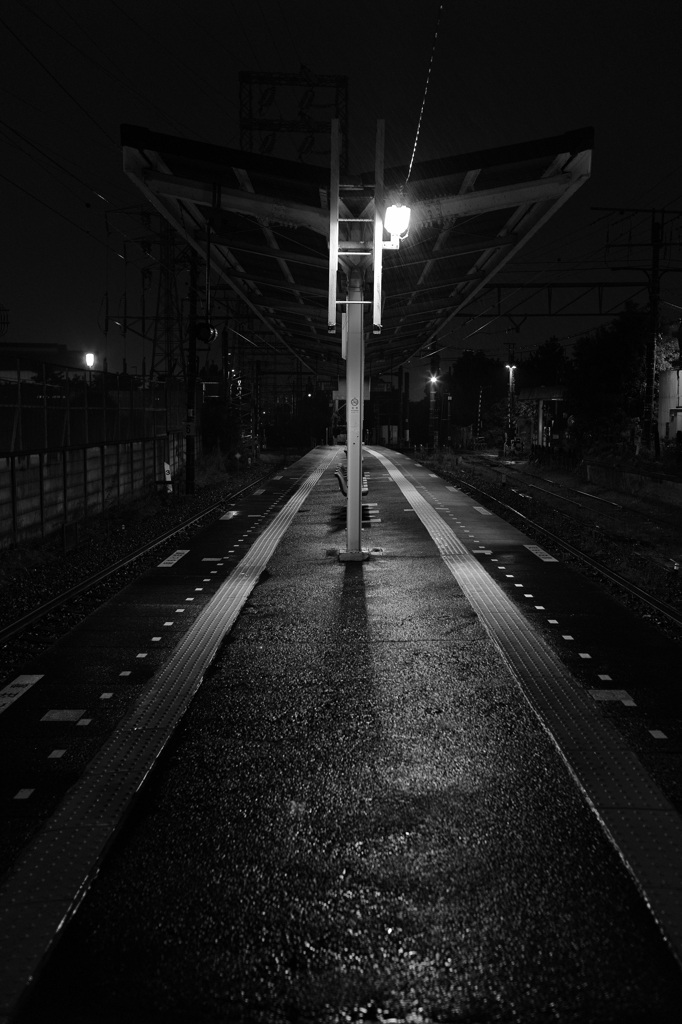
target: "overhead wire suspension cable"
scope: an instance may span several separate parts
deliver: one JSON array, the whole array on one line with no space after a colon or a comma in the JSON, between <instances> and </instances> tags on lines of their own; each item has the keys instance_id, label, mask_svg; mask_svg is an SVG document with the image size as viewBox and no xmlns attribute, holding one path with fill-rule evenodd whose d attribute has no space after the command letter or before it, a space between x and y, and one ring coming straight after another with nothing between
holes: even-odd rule
<instances>
[{"instance_id":1,"label":"overhead wire suspension cable","mask_svg":"<svg viewBox=\"0 0 682 1024\"><path fill-rule=\"evenodd\" d=\"M413 149L406 179L406 184L408 183L411 173L417 148L421 126L432 68L435 54L439 27L443 6L442 1L439 6L434 37L431 54L421 106Z\"/></svg>"}]
</instances>

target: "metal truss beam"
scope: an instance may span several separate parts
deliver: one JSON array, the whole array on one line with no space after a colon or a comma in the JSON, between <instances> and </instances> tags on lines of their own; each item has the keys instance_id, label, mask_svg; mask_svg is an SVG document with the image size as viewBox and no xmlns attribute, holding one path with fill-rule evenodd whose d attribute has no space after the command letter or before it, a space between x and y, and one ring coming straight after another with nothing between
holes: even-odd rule
<instances>
[{"instance_id":1,"label":"metal truss beam","mask_svg":"<svg viewBox=\"0 0 682 1024\"><path fill-rule=\"evenodd\" d=\"M152 157L157 161L155 169L164 174L168 174L168 170L158 154L145 151L144 155L135 148L123 146L124 170L148 200L172 225L181 236L205 259L206 251L200 240L206 238L207 219L195 203L157 194L149 187L143 176ZM235 260L216 246L212 259L212 266L215 271L245 303L274 335L282 346L310 373L316 373L289 344L283 336L252 302L249 296L230 275Z\"/></svg>"},{"instance_id":2,"label":"metal truss beam","mask_svg":"<svg viewBox=\"0 0 682 1024\"><path fill-rule=\"evenodd\" d=\"M142 177L150 192L163 197L189 201L197 205L249 216L286 227L306 227L321 235L329 236L329 219L326 211L289 200L259 195L223 187L220 183L201 182L154 170L145 170Z\"/></svg>"}]
</instances>

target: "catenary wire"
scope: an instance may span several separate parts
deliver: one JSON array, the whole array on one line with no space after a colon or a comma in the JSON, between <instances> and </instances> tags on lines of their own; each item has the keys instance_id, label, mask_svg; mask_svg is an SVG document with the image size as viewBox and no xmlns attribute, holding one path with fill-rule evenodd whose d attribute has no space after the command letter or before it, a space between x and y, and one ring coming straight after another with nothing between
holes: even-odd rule
<instances>
[{"instance_id":1,"label":"catenary wire","mask_svg":"<svg viewBox=\"0 0 682 1024\"><path fill-rule=\"evenodd\" d=\"M434 36L426 80L414 143L406 180L408 184L411 173L416 153L422 121L434 59L436 48L440 21L443 8L442 1L439 5Z\"/></svg>"}]
</instances>

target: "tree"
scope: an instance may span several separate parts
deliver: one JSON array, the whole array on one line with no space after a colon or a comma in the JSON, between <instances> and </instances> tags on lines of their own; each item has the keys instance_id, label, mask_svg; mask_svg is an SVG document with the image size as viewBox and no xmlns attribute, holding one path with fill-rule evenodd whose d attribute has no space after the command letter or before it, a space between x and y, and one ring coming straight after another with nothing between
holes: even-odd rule
<instances>
[{"instance_id":1,"label":"tree","mask_svg":"<svg viewBox=\"0 0 682 1024\"><path fill-rule=\"evenodd\" d=\"M539 346L537 350L519 365L517 373L517 389L559 385L565 382L569 368L569 361L564 348L556 337L551 337Z\"/></svg>"},{"instance_id":2,"label":"tree","mask_svg":"<svg viewBox=\"0 0 682 1024\"><path fill-rule=\"evenodd\" d=\"M484 422L493 405L506 397L507 378L504 366L499 359L491 358L482 351L464 351L460 358L454 363L449 372L448 389L452 396L452 421L459 426L473 426L477 429L479 397L481 398Z\"/></svg>"},{"instance_id":3,"label":"tree","mask_svg":"<svg viewBox=\"0 0 682 1024\"><path fill-rule=\"evenodd\" d=\"M567 382L567 407L575 418L574 435L579 448L585 450L597 448L610 448L623 455L631 448L639 428L642 412L645 381L645 348L648 313L629 302L624 311L609 324L600 328L593 337L581 337L575 344L573 359Z\"/></svg>"}]
</instances>

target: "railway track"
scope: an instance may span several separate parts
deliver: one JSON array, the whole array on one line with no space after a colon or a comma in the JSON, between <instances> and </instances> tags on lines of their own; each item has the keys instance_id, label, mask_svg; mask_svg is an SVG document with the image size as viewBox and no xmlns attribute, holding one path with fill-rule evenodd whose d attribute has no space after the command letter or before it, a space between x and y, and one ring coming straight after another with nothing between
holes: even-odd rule
<instances>
[{"instance_id":1,"label":"railway track","mask_svg":"<svg viewBox=\"0 0 682 1024\"><path fill-rule=\"evenodd\" d=\"M597 572L630 595L643 602L677 626L682 628L682 613L672 606L644 590L594 557L587 554L550 530L536 522L527 515L478 486L458 477L457 484L465 490L471 490L502 507L509 513L521 519L532 529L551 539L553 543Z\"/></svg>"},{"instance_id":2,"label":"railway track","mask_svg":"<svg viewBox=\"0 0 682 1024\"><path fill-rule=\"evenodd\" d=\"M0 647L4 647L7 643L37 624L76 598L97 587L135 562L143 558L156 548L196 525L202 520L268 478L277 469L273 469L239 490L226 493L218 500L182 522L103 569L50 599L14 621L0 628ZM50 634L50 641L55 638Z\"/></svg>"}]
</instances>

